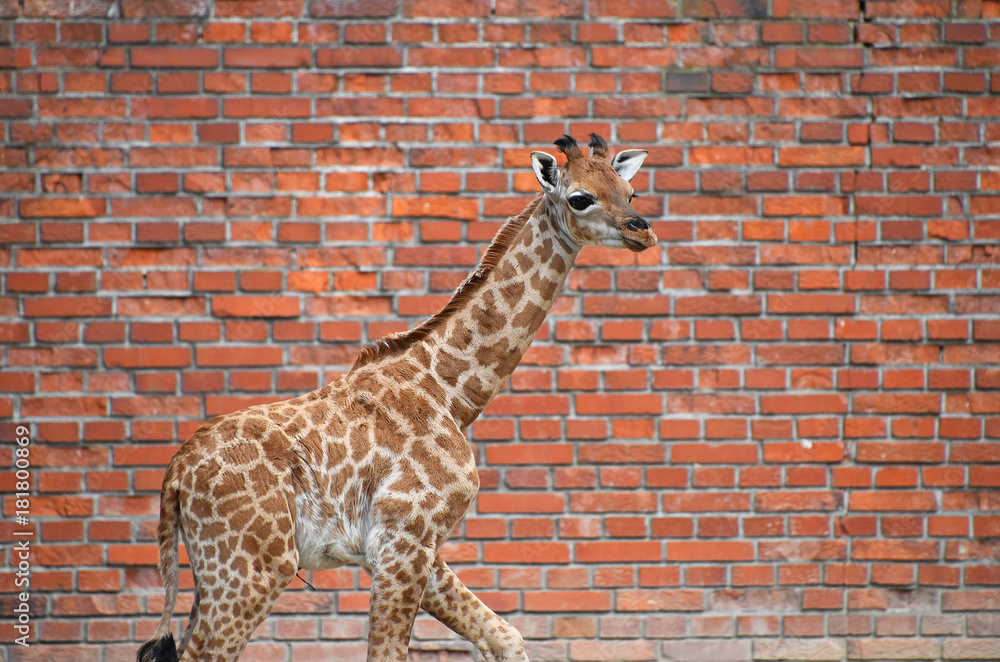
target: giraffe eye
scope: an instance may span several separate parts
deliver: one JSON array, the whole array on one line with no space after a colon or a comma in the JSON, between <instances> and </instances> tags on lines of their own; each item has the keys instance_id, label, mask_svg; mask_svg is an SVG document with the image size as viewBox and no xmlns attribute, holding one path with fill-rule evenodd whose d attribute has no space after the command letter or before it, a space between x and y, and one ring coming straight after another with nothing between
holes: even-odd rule
<instances>
[{"instance_id":1,"label":"giraffe eye","mask_svg":"<svg viewBox=\"0 0 1000 662\"><path fill-rule=\"evenodd\" d=\"M593 204L593 200L589 197L581 194L574 194L568 198L568 202L573 209L578 210L584 210Z\"/></svg>"}]
</instances>

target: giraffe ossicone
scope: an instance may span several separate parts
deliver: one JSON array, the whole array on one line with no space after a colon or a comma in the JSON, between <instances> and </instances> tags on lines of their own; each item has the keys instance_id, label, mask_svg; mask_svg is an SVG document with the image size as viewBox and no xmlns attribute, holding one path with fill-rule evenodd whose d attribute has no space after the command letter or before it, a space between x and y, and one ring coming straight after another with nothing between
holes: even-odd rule
<instances>
[{"instance_id":1,"label":"giraffe ossicone","mask_svg":"<svg viewBox=\"0 0 1000 662\"><path fill-rule=\"evenodd\" d=\"M159 568L166 590L163 615L153 638L138 651L138 662L234 661L299 569L326 569L349 563L359 563L372 577L367 660L405 661L414 618L421 607L474 644L487 661L527 661L522 636L467 589L437 554L478 493L479 479L473 452L463 433L501 389L531 343L584 244L643 250L657 243L649 223L633 210L631 181L647 153L628 149L610 159L607 143L593 133L589 158L569 135L554 143L567 158L562 167L546 152L533 152L530 160L543 192L502 227L477 267L442 311L411 331L393 335L362 351L351 370L324 388L284 402L253 407L212 419L181 446L164 473L159 529ZM184 540L196 586L187 629L175 647L170 624L178 593L178 543Z\"/></svg>"}]
</instances>

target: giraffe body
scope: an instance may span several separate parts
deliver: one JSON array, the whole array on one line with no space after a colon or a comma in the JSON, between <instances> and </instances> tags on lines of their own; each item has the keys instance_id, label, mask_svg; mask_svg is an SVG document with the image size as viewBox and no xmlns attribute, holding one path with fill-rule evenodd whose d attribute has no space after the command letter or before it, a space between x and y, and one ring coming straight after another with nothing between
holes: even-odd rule
<instances>
[{"instance_id":1,"label":"giraffe body","mask_svg":"<svg viewBox=\"0 0 1000 662\"><path fill-rule=\"evenodd\" d=\"M570 137L556 141L569 160L560 170L551 156L535 152L531 157L544 193L503 227L477 268L443 311L412 331L392 336L363 351L351 371L323 388L288 401L253 407L211 420L184 443L167 468L161 502L160 569L168 593L157 636L139 651L138 662L176 660L169 624L177 594L178 543L183 536L195 579L195 600L187 629L177 647L181 660L235 660L298 569L326 569L349 563L359 564L372 576L368 660L405 660L413 621L420 607L474 643L486 660L527 661L521 635L471 593L439 557L439 550L466 513L480 487L475 458L463 432L495 396L519 362L559 292L580 248L587 242L642 250L657 241L647 223L631 211L629 180L645 154L631 149L609 162L605 143L594 135L592 158L585 157ZM589 198L584 214L579 196Z\"/></svg>"}]
</instances>

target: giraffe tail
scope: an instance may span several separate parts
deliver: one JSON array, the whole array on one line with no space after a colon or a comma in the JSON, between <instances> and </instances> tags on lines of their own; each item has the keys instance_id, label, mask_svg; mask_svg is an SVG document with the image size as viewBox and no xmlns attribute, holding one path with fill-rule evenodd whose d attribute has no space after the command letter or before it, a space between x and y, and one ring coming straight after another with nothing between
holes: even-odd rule
<instances>
[{"instance_id":1,"label":"giraffe tail","mask_svg":"<svg viewBox=\"0 0 1000 662\"><path fill-rule=\"evenodd\" d=\"M175 642L171 630L171 618L177 601L179 565L178 538L180 519L178 484L173 472L171 463L167 470L161 497L160 519L157 532L159 541L159 571L165 586L166 594L162 617L153 638L140 648L137 655L137 662L177 662L178 658Z\"/></svg>"}]
</instances>

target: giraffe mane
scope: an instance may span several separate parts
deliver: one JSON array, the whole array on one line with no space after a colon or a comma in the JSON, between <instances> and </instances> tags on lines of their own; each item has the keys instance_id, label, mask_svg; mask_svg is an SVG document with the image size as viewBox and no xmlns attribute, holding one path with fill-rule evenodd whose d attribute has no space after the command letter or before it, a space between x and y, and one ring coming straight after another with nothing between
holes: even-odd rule
<instances>
[{"instance_id":1,"label":"giraffe mane","mask_svg":"<svg viewBox=\"0 0 1000 662\"><path fill-rule=\"evenodd\" d=\"M503 225L482 257L477 267L459 287L451 299L443 309L415 328L379 339L374 344L362 348L351 370L353 370L383 358L394 355L405 350L427 337L429 333L443 325L470 298L481 288L489 274L496 266L513 243L517 235L537 208L543 197L540 193L516 216L512 217Z\"/></svg>"}]
</instances>

